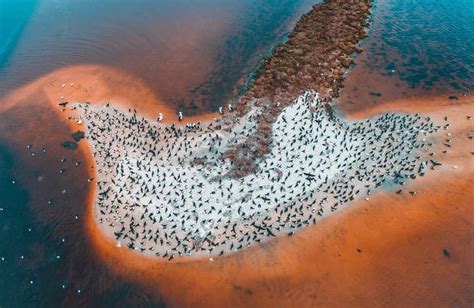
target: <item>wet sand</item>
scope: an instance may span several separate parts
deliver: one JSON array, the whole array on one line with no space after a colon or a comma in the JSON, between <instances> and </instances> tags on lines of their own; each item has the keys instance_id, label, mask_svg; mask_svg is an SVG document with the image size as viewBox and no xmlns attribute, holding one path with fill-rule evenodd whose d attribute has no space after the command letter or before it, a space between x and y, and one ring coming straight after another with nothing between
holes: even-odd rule
<instances>
[{"instance_id":1,"label":"wet sand","mask_svg":"<svg viewBox=\"0 0 474 308\"><path fill-rule=\"evenodd\" d=\"M188 4L184 1L178 1L172 6L166 4L128 3L121 7L112 3L96 4L70 3L59 6L51 3L42 3L27 25L15 52L13 52L8 66L4 72L0 92L2 98L12 89L69 65L79 65L91 63L113 66L132 76L140 76L153 92L175 106L180 100L189 108L194 96L190 90L206 82L211 74L221 65L215 61L227 38L235 31L232 25L236 22L235 17L240 15L245 6L238 2L225 5ZM56 23L63 25L58 28ZM41 31L47 28L51 31ZM124 23L129 26L123 28Z\"/></svg>"},{"instance_id":2,"label":"wet sand","mask_svg":"<svg viewBox=\"0 0 474 308\"><path fill-rule=\"evenodd\" d=\"M66 260L66 265L53 269L52 278L60 281L51 281L51 289L57 289L52 298L47 297L45 305L56 305L58 297L67 306L81 304L95 305L109 292L120 290L124 301L131 304L162 304L160 295L155 293L151 295L114 273L95 256L90 244L90 238L83 226L87 220L87 195L94 190L95 182L89 183L87 179L94 176L94 164L90 150L85 141L79 142L76 150L66 149L60 145L64 141L70 139L73 132L83 129L83 125L77 125L75 120L68 120L67 116L75 116L69 112L61 112L61 108L58 104L64 95L67 100L92 101L102 105L110 100L124 108L135 108L151 117L160 112L164 113L166 120L175 122L177 112L163 104L139 81L118 71L96 66L80 67L66 68L45 76L14 91L0 102L0 139L8 151L15 154L16 166L14 176L15 181L27 190L30 201L28 205L35 216L35 228L49 230L48 244L62 252L61 260ZM45 250L50 248L39 243L34 251L24 252L27 259L34 260L23 265L35 270L39 264L52 264ZM64 174L59 173L60 168L67 168ZM33 145L31 149L26 148L28 143ZM67 159L65 163L60 162L62 157ZM66 283L66 289L61 288L62 283ZM192 116L184 119L191 122ZM43 147L47 149L46 153L41 152ZM209 118L213 118L215 114L208 114ZM75 162L80 162L80 166L75 166ZM80 289L81 296L77 297Z\"/></svg>"},{"instance_id":3,"label":"wet sand","mask_svg":"<svg viewBox=\"0 0 474 308\"><path fill-rule=\"evenodd\" d=\"M15 155L15 167L12 175L17 184L25 189L25 198L29 199L27 211L34 215L34 221L30 223L35 233L41 234L47 230L47 243L39 241L33 246L20 246L21 254L25 254L25 262L19 264L28 272L19 279L32 279L37 283L44 282L49 295L41 299L43 306L52 306L60 304L65 306L93 304L103 294L120 290L129 296L131 303L143 297L142 291L134 286L128 286L93 256L89 248L89 238L82 226L86 217L87 191L93 185L87 182L90 170L85 160L89 158L81 150L84 144L79 142L79 150L73 151L64 148L60 145L71 133L69 123L65 118L54 112L46 97L40 92L34 91L25 95L24 99L9 109L0 113L0 138L7 151ZM13 303L32 301L31 289L25 288L17 292ZM60 253L61 259L53 262L51 251ZM62 176L58 171L64 167L68 169ZM151 302L160 303L159 297L154 297ZM65 164L60 162L61 157L67 157ZM34 145L30 151L26 146L30 143ZM48 148L46 154L41 151L42 147ZM83 161L77 168L73 163ZM65 290L60 286L66 284ZM30 155L33 150L36 156ZM77 296L80 288L81 296ZM33 236L33 242L38 236ZM63 264L54 266L58 262ZM10 262L16 262L10 258Z\"/></svg>"},{"instance_id":4,"label":"wet sand","mask_svg":"<svg viewBox=\"0 0 474 308\"><path fill-rule=\"evenodd\" d=\"M464 117L472 108L473 100L470 96L454 104L444 98L397 102L347 115L356 119L389 110L398 110L427 113L438 119L447 114L453 126L450 130L452 134L453 153L439 159L444 165L441 171L430 173L412 183L406 190L416 190L418 195L388 193L375 195L368 201L357 202L339 214L297 233L293 238L280 238L230 256L213 261L197 261L184 264L164 263L141 256L125 248L117 249L113 243L102 236L92 219L88 219L87 228L99 258L128 278L163 295L165 302L172 305L220 306L230 303L234 305L384 305L397 306L418 305L422 306L447 305L469 306L472 302L474 258L472 214L472 183L473 179L472 146L466 137L473 124Z\"/></svg>"},{"instance_id":5,"label":"wet sand","mask_svg":"<svg viewBox=\"0 0 474 308\"><path fill-rule=\"evenodd\" d=\"M451 131L460 130L453 139L453 153L439 160L445 164L457 164L458 169L443 167L442 171L429 173L423 178L418 178L410 187L419 193L414 197L408 194L397 195L393 193L375 195L369 200L350 205L348 209L288 238L281 238L215 261L197 261L184 264L165 263L144 257L126 248L120 248L103 236L93 220L92 214L94 191L89 187L87 211L81 223L85 228L92 252L100 262L103 274L131 281L162 298L166 304L175 305L217 306L231 303L237 305L376 305L407 306L453 305L472 306L474 257L472 238L474 238L472 195L473 170L470 143L466 135L472 131L472 122L465 121L465 115L471 111L474 101L472 97L461 98L457 101L450 101L444 97L396 101L345 115L349 117L359 118L390 110L431 113L440 118L447 113L453 126ZM1 103L2 108L18 106L23 100L25 107L47 102L44 98L53 97L53 107L58 109L56 100L60 92L52 93L45 89L48 79L41 78L41 87L33 83L11 95L9 103ZM81 96L70 98L98 101L108 99L111 92L122 93L124 85L112 88L108 82L107 88L96 89L96 98L84 89ZM81 142L77 153L85 162L80 169L93 176L91 156L88 148ZM137 111L146 113L145 106L153 108L154 99L147 100L143 93ZM28 142L27 135L15 135L18 149ZM40 218L47 219L53 214L39 212ZM66 81L78 83L77 75ZM71 122L61 117L63 124ZM36 129L24 127L25 132ZM105 282L98 290L105 290ZM23 113L24 120L31 115ZM449 256L442 252L445 248Z\"/></svg>"},{"instance_id":6,"label":"wet sand","mask_svg":"<svg viewBox=\"0 0 474 308\"><path fill-rule=\"evenodd\" d=\"M0 111L4 111L28 99L45 98L56 111L60 111L59 102L89 102L95 105L104 105L110 102L125 109L135 109L143 116L156 119L161 112L164 116L164 123L176 122L178 110L170 106L170 103L155 94L142 80L115 69L108 67L96 65L81 65L63 68L46 75L14 91L2 100ZM185 117L183 123L205 120L209 120L215 117L219 113L206 113L206 115L200 116Z\"/></svg>"},{"instance_id":7,"label":"wet sand","mask_svg":"<svg viewBox=\"0 0 474 308\"><path fill-rule=\"evenodd\" d=\"M262 115L259 110L255 110L229 128L220 121L190 129L176 130L169 127L157 126L156 122L138 118L134 113L123 113L111 107L98 107L78 104L74 105L87 127L86 138L94 154L98 172L95 177L99 188L95 206L96 216L104 233L118 241L117 245L126 245L142 252L171 259L180 256L188 259L190 255L205 254L216 256L235 251L278 235L291 235L297 230L312 224L338 210L352 200L365 197L384 188L390 190L400 189L409 178L424 174L433 163L422 161L429 155L420 152L420 148L426 151L432 147L432 135L442 127L418 115L389 113L361 121L347 121L335 113L327 112L324 104L315 92L308 92L283 111L273 126L273 142L271 150L264 160L256 162L256 171L244 178L235 179L232 175L233 167L223 154L253 134Z\"/></svg>"}]
</instances>

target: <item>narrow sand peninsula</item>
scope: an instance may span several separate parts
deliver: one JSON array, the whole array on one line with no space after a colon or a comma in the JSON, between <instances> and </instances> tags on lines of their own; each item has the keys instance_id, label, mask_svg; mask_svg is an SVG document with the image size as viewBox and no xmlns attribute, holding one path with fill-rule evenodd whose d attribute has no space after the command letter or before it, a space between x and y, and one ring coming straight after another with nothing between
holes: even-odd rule
<instances>
[{"instance_id":1,"label":"narrow sand peninsula","mask_svg":"<svg viewBox=\"0 0 474 308\"><path fill-rule=\"evenodd\" d=\"M113 264L118 272L153 292L159 292L169 305L220 306L230 302L236 305L392 305L400 306L413 305L423 306L442 305L468 306L472 303L473 259L473 226L472 187L474 166L472 160L472 120L467 119L474 103L471 96L454 103L443 97L394 102L346 116L359 119L388 111L421 112L443 123L446 115L452 125L439 132L434 150L437 159L444 164L435 172L430 172L409 184L403 193L379 193L366 200L354 201L348 209L290 237L281 237L231 255L215 259L213 263L206 260L186 263L162 263L153 258L143 257L125 247L117 249L115 241L103 236L92 216L94 195L91 194L90 214L87 227L98 256L106 263ZM450 139L451 148L445 145L446 139ZM406 191L417 191L415 196Z\"/></svg>"}]
</instances>

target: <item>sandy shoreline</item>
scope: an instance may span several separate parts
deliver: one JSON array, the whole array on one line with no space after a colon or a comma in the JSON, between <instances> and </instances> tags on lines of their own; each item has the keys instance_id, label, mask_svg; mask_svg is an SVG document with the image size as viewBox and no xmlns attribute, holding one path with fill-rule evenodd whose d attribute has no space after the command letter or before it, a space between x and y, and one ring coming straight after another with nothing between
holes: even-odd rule
<instances>
[{"instance_id":1,"label":"sandy shoreline","mask_svg":"<svg viewBox=\"0 0 474 308\"><path fill-rule=\"evenodd\" d=\"M347 303L355 304L370 303L377 305L396 302L401 305L412 305L429 296L432 304L449 303L452 298L458 298L457 304L465 305L470 301L469 295L472 290L468 285L472 278L472 243L471 239L474 234L473 223L465 218L472 216L471 195L465 193L472 185L473 164L468 143L464 142L466 131L473 128L465 119L466 113L473 104L472 98L467 98L454 107L443 98L416 101L384 105L388 109L377 108L355 114L354 117L364 117L386 110L422 111L426 113L441 104L447 107L429 114L435 118L447 115L453 119L453 133L457 150L441 160L445 165L442 171L430 173L410 184L409 188L418 191L417 195L387 193L377 194L368 201L355 202L346 210L314 226L299 232L292 238L283 237L233 255L210 262L206 260L187 263L173 263L165 264L123 248L117 249L113 242L103 237L91 218L88 224L92 241L100 258L110 264L120 264L122 274L156 291L163 293L168 302L176 304L220 305L231 300L235 303L246 304L269 304L289 300L293 303L317 303L323 305L341 304L338 298L345 297ZM270 294L281 289L271 282L284 273L286 292L298 292L291 296L275 297ZM442 255L445 246L462 267L454 268L445 265L447 258ZM389 264L393 267L387 289L377 287ZM241 296L240 292L259 293L261 298ZM317 290L307 285L310 281L317 282ZM270 285L263 287L258 281L269 281ZM222 285L227 286L218 293L215 288ZM157 290L154 286L157 281L162 282ZM450 164L460 166L456 169L450 168ZM316 292L317 297L311 297L311 292ZM403 280L404 284L393 284ZM424 268L417 265L424 262ZM433 249L439 253L433 255ZM464 275L466 268L469 274ZM398 275L394 270L398 267Z\"/></svg>"},{"instance_id":2,"label":"sandy shoreline","mask_svg":"<svg viewBox=\"0 0 474 308\"><path fill-rule=\"evenodd\" d=\"M335 107L347 121L359 121L389 112L428 115L435 124L450 125L438 131L435 144L428 150L422 149L424 159L432 159L443 164L408 182L399 195L394 188L377 190L366 198L361 196L307 227L287 229L280 235L235 252L226 251L222 256L197 255L178 257L171 261L130 249L123 244L119 248L112 229L99 224L97 197L101 189L96 183L100 175L93 153L95 149L89 139L78 142L78 147L69 157L71 165L56 190L68 188L68 194L53 201L62 208L46 206L49 196L39 196L46 185L56 185L49 178L42 184L36 178L44 166L33 169L29 190L37 189L34 202L44 204L44 208L32 206L40 221L55 219L85 234L85 242L80 246L70 250L69 262L79 268L77 282L96 269L97 284L91 284L90 294L108 294L109 280L123 280L127 285L134 285L171 306L215 307L230 306L375 306L418 307L451 306L470 307L474 305L474 192L474 119L470 120L466 116L474 116L474 96L451 93L430 97L413 97L399 84L382 83L380 87L374 88L381 81L376 73L367 75L363 65L356 66L345 83L343 68L351 64L357 42L346 42L341 53L335 52L322 69L324 77L310 67L293 71L293 61L284 62L288 54L313 64L318 63L318 52L303 54L299 48L283 47L273 63L268 64L267 73L251 94L284 96L314 85L312 78L318 79L317 85L329 96L334 95L333 89L346 88ZM19 113L18 118L25 121L23 127L6 132L7 142L31 156L24 146L31 142L39 153L42 144L47 144L51 172L57 174L61 165L54 147L64 150L48 133L66 138L79 129L89 135L85 122L77 124L79 113L69 109L74 103L89 102L93 108L102 107L109 103L125 114L134 109L151 123L162 113L165 119L162 123L181 125L200 122L205 126L221 115L209 113L177 121L177 111L138 79L111 68L94 65L81 65L61 69L41 77L1 99L0 116ZM74 181L80 182L87 198L81 217L75 216L78 209L68 205L74 202L69 194L69 186L73 192ZM270 109L271 115L261 120L262 134L269 137L283 107L272 110L271 102L263 101L258 106ZM357 20L357 41L366 35L361 28L371 1L357 0L362 5ZM98 266L83 267L80 250L90 250ZM292 37L292 42L302 45L307 35L305 27L299 27ZM36 127L56 116L61 125L51 124L57 131ZM268 140L263 137L259 154L271 151ZM68 301L77 301L76 285L71 285ZM27 156L29 167L42 162ZM64 236L61 224L54 232L58 238ZM82 162L81 166L71 172L73 160ZM64 112L58 104L63 101L69 102ZM290 85L288 93L282 91L281 84ZM370 91L381 91L383 97L371 95ZM339 19L332 19L332 25L338 27ZM252 148L257 142L248 142L245 147ZM50 104L37 109L31 108L38 104ZM198 70L193 72L197 79L203 72ZM458 99L448 99L448 95L456 95ZM296 230L291 237L284 233ZM38 111L44 112L55 111L47 116ZM232 155L239 151L233 150L225 154ZM31 116L40 119L30 123ZM86 175L94 181L87 184ZM280 130L289 136L291 131ZM292 77L298 73L297 83Z\"/></svg>"},{"instance_id":3,"label":"sandy shoreline","mask_svg":"<svg viewBox=\"0 0 474 308\"><path fill-rule=\"evenodd\" d=\"M163 123L177 122L178 111L160 98L139 79L112 68L98 65L80 65L62 68L46 75L14 91L2 100L0 111L4 111L36 94L46 97L55 110L60 110L59 102L89 102L95 105L106 105L109 101L125 110L134 109L142 115L151 119L156 119L161 112L164 116ZM207 113L206 115L185 117L182 123L212 120L219 113Z\"/></svg>"},{"instance_id":4,"label":"sandy shoreline","mask_svg":"<svg viewBox=\"0 0 474 308\"><path fill-rule=\"evenodd\" d=\"M471 300L473 269L471 247L474 234L472 223L468 218L473 216L472 195L467 193L472 187L472 155L467 135L473 127L458 127L456 123L470 125L464 118L474 106L472 97L464 97L452 102L444 96L440 97L388 103L344 116L360 118L387 111L424 112L444 122L442 117L448 114L453 130L459 131L459 139L454 139L454 151L441 160L445 165L457 165L458 169L446 168L417 179L410 187L419 193L414 197L407 194L399 195L392 193L374 195L369 202L364 200L351 205L348 209L290 237L284 237L212 262L207 260L182 263L165 263L145 257L126 248L117 248L114 242L103 236L91 216L94 205L95 191L89 190L88 214L84 221L94 251L99 259L118 275L131 280L156 293L162 294L167 303L178 305L221 305L230 301L239 304L280 304L290 303L332 305L341 304L341 298L346 298L344 303L381 305L394 302L407 305L424 303L468 306ZM32 92L45 95L38 85L30 85L13 98L31 99ZM91 157L87 144L81 142L79 148L85 159ZM92 160L87 160L87 170L94 176ZM451 253L449 258L442 255L445 247ZM58 112L65 123L74 124L64 118L65 114ZM50 104L58 109L56 98ZM260 294L258 300L249 294ZM385 278L388 270L390 279ZM1 104L2 108L10 104Z\"/></svg>"},{"instance_id":5,"label":"sandy shoreline","mask_svg":"<svg viewBox=\"0 0 474 308\"><path fill-rule=\"evenodd\" d=\"M358 122L350 122L332 117L324 108L318 97L307 93L291 106L286 108L275 123L272 150L257 166L256 172L244 178L236 179L228 175L233 165L223 156L228 148L255 131L259 115L258 111L252 112L234 126L220 128L220 121L189 130L173 130L127 113L122 113L115 109L76 105L89 131L87 137L98 165L97 182L100 190L97 196L95 216L107 236L115 238L118 246L125 245L145 253L171 259L180 256L188 258L191 254L216 256L242 249L279 235L288 235L329 215L355 199L364 198L368 200L371 194L383 189L402 189L405 182L418 174L423 175L428 167L435 170L436 165L417 149L429 150L432 143L430 135L441 128L418 115L385 114L377 118Z\"/></svg>"}]
</instances>

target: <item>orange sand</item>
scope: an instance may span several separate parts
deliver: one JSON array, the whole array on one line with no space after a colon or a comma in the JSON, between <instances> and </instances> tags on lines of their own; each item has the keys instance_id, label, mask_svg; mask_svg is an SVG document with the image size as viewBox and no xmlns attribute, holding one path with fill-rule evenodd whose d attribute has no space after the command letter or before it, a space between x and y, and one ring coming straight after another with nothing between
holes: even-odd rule
<instances>
[{"instance_id":1,"label":"orange sand","mask_svg":"<svg viewBox=\"0 0 474 308\"><path fill-rule=\"evenodd\" d=\"M33 97L45 98L59 111L58 103L62 101L61 97L64 96L64 101L71 102L89 102L100 105L105 105L108 101L125 109L131 108L136 109L139 114L151 119L157 119L159 112L165 116L164 123L177 122L177 110L167 102L156 96L153 91L149 88L139 79L112 68L96 65L81 65L63 68L46 75L14 91L2 100L0 107L0 112L4 111ZM183 123L210 120L218 115L217 113L209 113L203 116L185 117Z\"/></svg>"},{"instance_id":2,"label":"orange sand","mask_svg":"<svg viewBox=\"0 0 474 308\"><path fill-rule=\"evenodd\" d=\"M405 103L399 102L352 115L352 117L363 117L389 109L412 111L418 110L439 116L448 114L453 125L453 147L455 154L439 160L446 164L440 171L433 171L411 184L407 190L417 190L417 195L386 193L374 195L369 201L360 201L338 214L289 238L279 238L255 248L211 261L206 260L187 263L173 262L169 263L140 256L126 248L116 248L113 242L104 238L91 218L86 225L99 258L128 278L161 294L167 303L179 306L265 305L296 306L301 305L414 306L450 305L469 306L473 303L474 264L472 186L474 179L474 167L465 132L473 129L462 113L472 109L473 99L469 98L452 106L444 103L443 99L422 101ZM448 164L458 164L460 169L449 168ZM443 255L443 248L449 251L449 257ZM91 196L90 211L94 202Z\"/></svg>"},{"instance_id":3,"label":"orange sand","mask_svg":"<svg viewBox=\"0 0 474 308\"><path fill-rule=\"evenodd\" d=\"M104 265L120 276L142 285L146 289L159 294L167 304L174 306L240 306L244 305L313 306L385 306L472 306L474 302L474 228L473 224L474 210L472 205L474 173L472 157L472 144L466 135L473 132L472 122L465 121L465 113L472 113L474 100L471 96L458 101L448 101L444 98L393 102L347 115L356 118L388 110L401 110L433 114L438 122L442 123L441 115L447 114L453 126L453 152L445 158L436 158L446 164L438 171L431 171L410 185L409 189L417 189L417 195L385 193L372 196L368 202L364 200L351 205L348 209L296 234L292 237L279 238L254 248L210 261L206 260L183 263L162 261L144 257L126 248L116 248L114 242L104 237L93 220L94 192L89 190L88 214L84 222L90 237L91 248ZM6 101L0 104L0 111L35 95L46 95L57 108L57 101L63 94L68 100L117 101L136 108L142 114L155 117L164 107L146 88L118 73L95 67L66 68L43 78L13 93ZM80 149L86 162L83 167L92 172L93 161L86 143L80 142ZM68 89L70 82L80 85L79 89ZM54 75L57 80L49 88L47 84ZM65 91L57 90L63 82L67 84ZM449 250L449 257L443 255L443 249ZM458 169L449 168L456 163Z\"/></svg>"}]
</instances>

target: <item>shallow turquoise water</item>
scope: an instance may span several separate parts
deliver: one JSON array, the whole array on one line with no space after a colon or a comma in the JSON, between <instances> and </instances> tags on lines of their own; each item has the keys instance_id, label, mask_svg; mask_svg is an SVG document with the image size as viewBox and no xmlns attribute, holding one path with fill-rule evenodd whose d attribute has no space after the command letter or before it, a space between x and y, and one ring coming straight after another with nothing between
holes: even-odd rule
<instances>
[{"instance_id":1,"label":"shallow turquoise water","mask_svg":"<svg viewBox=\"0 0 474 308\"><path fill-rule=\"evenodd\" d=\"M19 0L12 4L12 1L2 0L0 2L0 67L5 64L8 58L14 49L16 44L17 44L27 22L36 7L38 0Z\"/></svg>"},{"instance_id":2,"label":"shallow turquoise water","mask_svg":"<svg viewBox=\"0 0 474 308\"><path fill-rule=\"evenodd\" d=\"M368 51L369 67L383 71L390 75L394 69L395 74L410 87L419 91L462 92L471 92L474 88L474 0L439 0L435 1L425 0L408 0L404 1L390 0L378 0L376 5L373 28L371 35L372 46Z\"/></svg>"}]
</instances>

